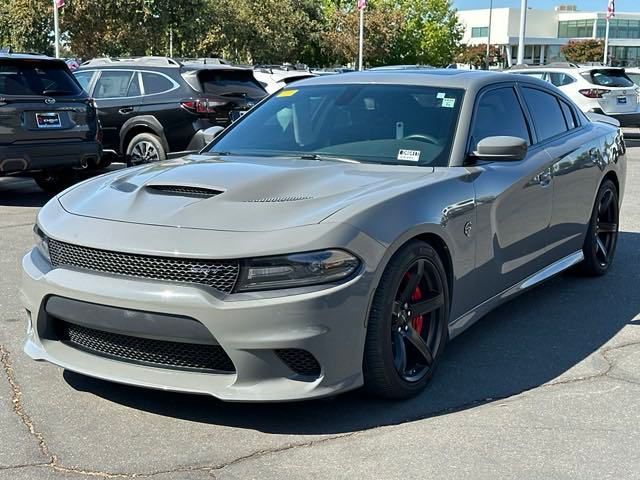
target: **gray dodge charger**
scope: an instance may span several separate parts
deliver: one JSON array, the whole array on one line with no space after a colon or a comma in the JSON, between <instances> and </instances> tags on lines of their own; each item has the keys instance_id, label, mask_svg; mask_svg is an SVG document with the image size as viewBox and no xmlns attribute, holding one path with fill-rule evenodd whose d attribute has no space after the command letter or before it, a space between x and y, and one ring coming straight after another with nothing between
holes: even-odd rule
<instances>
[{"instance_id":1,"label":"gray dodge charger","mask_svg":"<svg viewBox=\"0 0 640 480\"><path fill-rule=\"evenodd\" d=\"M219 135L199 154L118 171L80 183L55 197L40 210L34 230L37 246L23 258L23 300L28 316L25 351L32 359L49 361L66 369L110 381L159 389L206 394L228 401L286 401L327 396L363 386L374 395L406 399L426 387L443 355L445 344L498 305L570 267L595 276L606 274L614 257L626 172L625 143L617 125L605 117L586 117L565 95L549 84L525 76L455 70L397 71L388 70L316 78L295 83L264 101Z\"/></svg>"}]
</instances>

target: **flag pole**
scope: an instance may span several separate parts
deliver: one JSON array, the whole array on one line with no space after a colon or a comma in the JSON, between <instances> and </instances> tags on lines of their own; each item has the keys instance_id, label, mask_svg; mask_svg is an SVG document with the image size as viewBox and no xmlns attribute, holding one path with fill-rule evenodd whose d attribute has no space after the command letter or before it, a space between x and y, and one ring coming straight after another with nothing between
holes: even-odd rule
<instances>
[{"instance_id":1,"label":"flag pole","mask_svg":"<svg viewBox=\"0 0 640 480\"><path fill-rule=\"evenodd\" d=\"M521 0L520 22L520 26L518 46L517 62L518 66L524 63L525 37L526 26L527 8L527 0Z\"/></svg>"},{"instance_id":2,"label":"flag pole","mask_svg":"<svg viewBox=\"0 0 640 480\"><path fill-rule=\"evenodd\" d=\"M609 61L608 54L609 35L610 31L610 20L608 15L607 14L606 23L605 37L604 50L604 58L603 63L606 65L604 66L608 65L608 59Z\"/></svg>"},{"instance_id":3,"label":"flag pole","mask_svg":"<svg viewBox=\"0 0 640 480\"><path fill-rule=\"evenodd\" d=\"M360 8L359 15L360 15L359 32L359 70L362 71L363 69L363 57L364 35L364 8Z\"/></svg>"},{"instance_id":4,"label":"flag pole","mask_svg":"<svg viewBox=\"0 0 640 480\"><path fill-rule=\"evenodd\" d=\"M55 51L55 57L60 59L60 42L59 21L58 2L55 0L53 0L54 21Z\"/></svg>"}]
</instances>

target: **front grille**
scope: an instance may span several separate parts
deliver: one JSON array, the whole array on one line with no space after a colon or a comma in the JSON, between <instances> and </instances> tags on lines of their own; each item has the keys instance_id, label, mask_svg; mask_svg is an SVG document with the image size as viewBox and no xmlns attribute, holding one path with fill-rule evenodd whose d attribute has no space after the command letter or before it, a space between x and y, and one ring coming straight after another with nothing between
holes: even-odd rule
<instances>
[{"instance_id":1,"label":"front grille","mask_svg":"<svg viewBox=\"0 0 640 480\"><path fill-rule=\"evenodd\" d=\"M300 375L316 377L320 375L321 367L313 355L308 351L300 349L278 349L274 351L278 357L292 370Z\"/></svg>"},{"instance_id":2,"label":"front grille","mask_svg":"<svg viewBox=\"0 0 640 480\"><path fill-rule=\"evenodd\" d=\"M239 261L233 261L201 260L150 256L109 251L69 244L49 239L49 250L52 263L54 267L74 267L82 269L107 273L125 275L135 277L208 286L225 293L231 293L237 280L239 271Z\"/></svg>"},{"instance_id":3,"label":"front grille","mask_svg":"<svg viewBox=\"0 0 640 480\"><path fill-rule=\"evenodd\" d=\"M180 370L192 370L202 372L235 373L235 367L223 348L217 345L206 345L149 339L101 331L58 320L55 320L55 328L58 339L64 343L86 352L122 361L156 367Z\"/></svg>"},{"instance_id":4,"label":"front grille","mask_svg":"<svg viewBox=\"0 0 640 480\"><path fill-rule=\"evenodd\" d=\"M198 187L178 185L152 185L147 187L147 189L155 193L167 194L203 198L209 198L224 193L219 190Z\"/></svg>"}]
</instances>

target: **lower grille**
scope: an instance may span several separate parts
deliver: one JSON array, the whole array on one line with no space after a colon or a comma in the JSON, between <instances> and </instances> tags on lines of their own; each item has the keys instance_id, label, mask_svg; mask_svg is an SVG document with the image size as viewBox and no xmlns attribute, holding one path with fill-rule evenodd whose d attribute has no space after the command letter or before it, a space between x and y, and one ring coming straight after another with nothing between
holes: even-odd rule
<instances>
[{"instance_id":1,"label":"lower grille","mask_svg":"<svg viewBox=\"0 0 640 480\"><path fill-rule=\"evenodd\" d=\"M56 332L59 340L75 348L94 354L126 362L141 364L155 367L182 370L189 370L202 372L235 373L235 367L223 348L217 345L207 345L148 339L118 334L93 329L62 321L56 320Z\"/></svg>"},{"instance_id":2,"label":"lower grille","mask_svg":"<svg viewBox=\"0 0 640 480\"><path fill-rule=\"evenodd\" d=\"M320 375L321 367L313 355L308 351L300 349L278 349L274 351L278 357L292 370L296 373L306 376L312 376L316 377Z\"/></svg>"}]
</instances>

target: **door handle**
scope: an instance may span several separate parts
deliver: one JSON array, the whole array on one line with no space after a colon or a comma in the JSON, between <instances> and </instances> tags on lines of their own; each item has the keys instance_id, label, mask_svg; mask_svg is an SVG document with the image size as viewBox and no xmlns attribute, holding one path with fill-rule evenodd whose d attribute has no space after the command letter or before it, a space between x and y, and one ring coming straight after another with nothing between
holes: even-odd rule
<instances>
[{"instance_id":1,"label":"door handle","mask_svg":"<svg viewBox=\"0 0 640 480\"><path fill-rule=\"evenodd\" d=\"M119 109L119 113L125 115L123 114L127 114L133 112L134 108L132 107L124 107Z\"/></svg>"},{"instance_id":2,"label":"door handle","mask_svg":"<svg viewBox=\"0 0 640 480\"><path fill-rule=\"evenodd\" d=\"M550 184L552 180L552 176L551 169L547 169L537 175L538 182L541 186L545 187L549 185Z\"/></svg>"}]
</instances>

